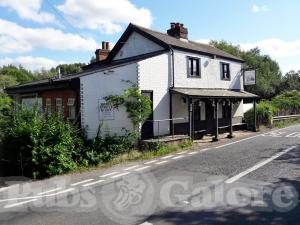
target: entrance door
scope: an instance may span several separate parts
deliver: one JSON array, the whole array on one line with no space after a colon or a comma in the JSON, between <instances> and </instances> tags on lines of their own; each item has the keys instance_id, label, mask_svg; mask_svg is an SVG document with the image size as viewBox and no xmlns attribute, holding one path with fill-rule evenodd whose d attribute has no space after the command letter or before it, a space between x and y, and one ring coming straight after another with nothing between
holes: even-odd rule
<instances>
[{"instance_id":1,"label":"entrance door","mask_svg":"<svg viewBox=\"0 0 300 225\"><path fill-rule=\"evenodd\" d=\"M152 122L153 118L153 91L142 91L142 95L150 98L152 104L151 105L152 112L151 114L146 121L142 126L141 133L141 137L142 139L146 139L153 138L154 134L153 133L154 126L154 122Z\"/></svg>"},{"instance_id":2,"label":"entrance door","mask_svg":"<svg viewBox=\"0 0 300 225\"><path fill-rule=\"evenodd\" d=\"M214 131L214 107L212 106L212 102L206 102L206 127L208 128L206 128L208 132L210 132Z\"/></svg>"}]
</instances>

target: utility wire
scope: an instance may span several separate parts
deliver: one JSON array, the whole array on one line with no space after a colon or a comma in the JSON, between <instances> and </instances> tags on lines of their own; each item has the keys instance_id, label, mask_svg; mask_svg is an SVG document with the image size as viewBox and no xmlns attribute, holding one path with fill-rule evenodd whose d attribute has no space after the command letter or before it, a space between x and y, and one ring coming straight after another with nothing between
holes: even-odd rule
<instances>
[{"instance_id":1,"label":"utility wire","mask_svg":"<svg viewBox=\"0 0 300 225\"><path fill-rule=\"evenodd\" d=\"M60 20L73 30L73 32L80 36L82 38L86 40L88 40L88 38L80 34L80 33L62 14L58 9L57 11L57 8L53 6L53 4L49 1L51 0L45 0L45 1L50 7L53 11L60 19ZM95 47L93 46L92 46L88 41L88 43L91 47Z\"/></svg>"}]
</instances>

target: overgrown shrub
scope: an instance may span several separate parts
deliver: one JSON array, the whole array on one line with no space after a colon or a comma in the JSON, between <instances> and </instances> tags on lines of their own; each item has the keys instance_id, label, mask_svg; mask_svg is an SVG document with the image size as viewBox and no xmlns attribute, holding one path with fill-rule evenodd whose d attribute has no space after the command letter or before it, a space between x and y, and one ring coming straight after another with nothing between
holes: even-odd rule
<instances>
[{"instance_id":1,"label":"overgrown shrub","mask_svg":"<svg viewBox=\"0 0 300 225\"><path fill-rule=\"evenodd\" d=\"M271 104L271 102L266 101L262 101L258 104L257 105L257 122L258 124L271 125L272 123L272 117L277 113L278 109L277 107ZM252 127L253 127L254 116L253 118L254 113L253 108L245 113L245 119L249 126Z\"/></svg>"},{"instance_id":2,"label":"overgrown shrub","mask_svg":"<svg viewBox=\"0 0 300 225\"><path fill-rule=\"evenodd\" d=\"M137 138L137 134L133 133L128 133L127 131L126 135L122 136L111 136L103 137L99 135L99 136L92 140L92 142L90 145L89 149L86 153L87 157L86 157L91 165L97 165L101 163L107 162L124 153L127 153L134 148Z\"/></svg>"},{"instance_id":3,"label":"overgrown shrub","mask_svg":"<svg viewBox=\"0 0 300 225\"><path fill-rule=\"evenodd\" d=\"M296 90L291 90L293 91L287 91L277 96L272 100L272 104L278 108L278 109L283 110L289 114L295 114L299 113L300 109L300 92Z\"/></svg>"},{"instance_id":4,"label":"overgrown shrub","mask_svg":"<svg viewBox=\"0 0 300 225\"><path fill-rule=\"evenodd\" d=\"M76 126L63 120L60 115L55 114L48 116L39 114L37 109L30 110L19 108L8 120L7 125L4 129L3 146L4 156L5 158L19 167L23 175L35 178L40 178L65 173L74 169L81 164L81 156L83 145L83 141Z\"/></svg>"}]
</instances>

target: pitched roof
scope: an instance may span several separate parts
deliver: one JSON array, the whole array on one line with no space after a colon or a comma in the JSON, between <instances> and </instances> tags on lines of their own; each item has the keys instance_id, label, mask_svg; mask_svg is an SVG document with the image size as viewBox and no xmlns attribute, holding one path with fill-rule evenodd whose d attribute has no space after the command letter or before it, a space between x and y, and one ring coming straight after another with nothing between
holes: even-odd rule
<instances>
[{"instance_id":1,"label":"pitched roof","mask_svg":"<svg viewBox=\"0 0 300 225\"><path fill-rule=\"evenodd\" d=\"M86 66L86 70L76 73L62 76L60 79L55 78L51 78L33 81L6 88L5 91L8 93L14 93L20 90L20 89L29 88L36 86L43 86L52 85L65 82L68 82L77 78L88 75L98 72L101 72L106 70L115 68L123 66L149 58L159 55L165 52L167 50L161 50L163 51L158 51L132 57L118 60L115 60L109 63L105 63L99 64L95 63L90 65L90 67Z\"/></svg>"},{"instance_id":2,"label":"pitched roof","mask_svg":"<svg viewBox=\"0 0 300 225\"><path fill-rule=\"evenodd\" d=\"M155 42L163 47L167 48L171 47L187 51L195 52L214 57L215 56L221 58L242 62L244 62L244 60L212 46L207 44L204 44L197 42L189 40L182 40L171 36L166 33L164 33L150 29L139 26L131 23L128 27L111 52L109 58L111 61L116 54L121 48L126 40L130 35L134 31L135 31Z\"/></svg>"}]
</instances>

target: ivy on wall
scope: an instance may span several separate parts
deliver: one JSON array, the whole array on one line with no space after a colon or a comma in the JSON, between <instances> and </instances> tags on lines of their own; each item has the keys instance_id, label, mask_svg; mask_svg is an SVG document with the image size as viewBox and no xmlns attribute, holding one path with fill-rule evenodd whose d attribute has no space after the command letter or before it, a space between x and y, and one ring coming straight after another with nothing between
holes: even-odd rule
<instances>
[{"instance_id":1,"label":"ivy on wall","mask_svg":"<svg viewBox=\"0 0 300 225\"><path fill-rule=\"evenodd\" d=\"M125 106L128 114L128 116L131 120L133 124L135 130L137 130L139 125L145 122L152 112L151 104L151 100L148 96L144 96L139 89L136 84L135 84L130 81L126 81L126 82L131 84L131 87L125 90L123 94L119 95L111 95L104 97L104 99L107 103L112 105L113 108L117 109L121 106Z\"/></svg>"}]
</instances>

